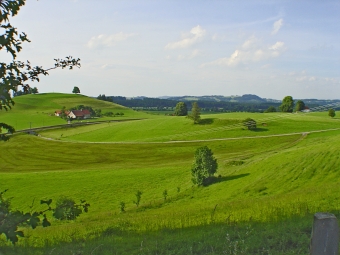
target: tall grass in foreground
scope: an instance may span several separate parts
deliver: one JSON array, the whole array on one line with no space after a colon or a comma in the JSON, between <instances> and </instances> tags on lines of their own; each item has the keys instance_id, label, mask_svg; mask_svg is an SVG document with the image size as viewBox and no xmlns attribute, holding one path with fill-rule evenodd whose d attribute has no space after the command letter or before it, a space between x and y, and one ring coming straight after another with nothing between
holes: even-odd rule
<instances>
[{"instance_id":1,"label":"tall grass in foreground","mask_svg":"<svg viewBox=\"0 0 340 255\"><path fill-rule=\"evenodd\" d=\"M47 243L41 248L35 248L30 246L14 247L2 247L2 251L4 255L12 255L16 254L29 255L43 255L47 254L62 255L66 254L77 255L93 255L130 254L134 255L151 254L177 254L181 255L194 254L208 254L212 255L229 254L237 255L242 254L264 254L268 255L285 254L308 254L310 238L312 226L312 215L309 214L303 217L293 217L288 220L284 220L279 222L272 222L260 223L256 222L220 224L215 223L193 227L178 229L163 229L159 231L154 231L139 233L126 231L122 231L116 228L109 228L98 237L94 237L90 239L78 239L71 242L54 245Z\"/></svg>"}]
</instances>

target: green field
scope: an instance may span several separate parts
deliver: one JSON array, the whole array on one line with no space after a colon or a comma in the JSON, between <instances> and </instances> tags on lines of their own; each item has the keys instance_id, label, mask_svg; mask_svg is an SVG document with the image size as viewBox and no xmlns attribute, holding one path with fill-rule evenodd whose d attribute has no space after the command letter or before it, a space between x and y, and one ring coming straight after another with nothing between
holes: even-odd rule
<instances>
[{"instance_id":1,"label":"green field","mask_svg":"<svg viewBox=\"0 0 340 255\"><path fill-rule=\"evenodd\" d=\"M9 189L6 195L13 197L12 206L27 212L33 201L48 198L56 199L64 194L75 199L85 199L91 204L90 211L74 221L64 222L51 219L53 225L47 228L25 229L25 237L20 239L16 249L1 236L0 245L6 254L44 254L75 254L79 250L79 254L190 254L190 248L192 254L307 254L312 214L319 211L330 211L336 213L340 211L339 158L340 127L338 119L331 119L324 113L290 114L231 113L204 115L202 124L194 125L186 117L156 116L143 120L115 123L110 123L40 132L40 136L15 135L7 142L0 143L0 189ZM216 182L206 187L194 187L191 182L190 169L195 149L205 145L212 149L219 165ZM18 97L17 104L10 113L0 113L8 118L1 122L14 122L29 109L35 109L27 113L28 117L35 112L43 112L42 108L54 109L55 100L60 105L88 104L96 100L74 95L46 94L44 103L36 99L26 107L20 106ZM239 123L248 116L259 122L257 131L246 130ZM137 208L133 201L137 190L143 191L141 205ZM127 117L144 117L149 115L125 109ZM119 207L121 201L126 202L126 213L121 213ZM169 193L165 201L162 195L164 189ZM97 101L102 110L107 102ZM33 209L40 210L39 203L35 201ZM108 103L107 109L118 106Z\"/></svg>"}]
</instances>

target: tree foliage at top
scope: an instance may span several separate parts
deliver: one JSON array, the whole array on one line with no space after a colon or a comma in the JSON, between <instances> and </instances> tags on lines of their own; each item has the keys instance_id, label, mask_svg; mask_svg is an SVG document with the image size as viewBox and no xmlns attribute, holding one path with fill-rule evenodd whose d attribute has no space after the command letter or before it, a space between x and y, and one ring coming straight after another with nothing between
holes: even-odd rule
<instances>
[{"instance_id":1,"label":"tree foliage at top","mask_svg":"<svg viewBox=\"0 0 340 255\"><path fill-rule=\"evenodd\" d=\"M49 71L58 68L67 68L72 69L75 67L80 67L80 59L74 59L73 57L69 56L64 59L55 59L54 67L48 68L44 68L41 66L33 66L30 61L23 62L16 60L18 54L22 49L22 44L30 41L25 33L19 33L16 28L11 25L9 21L13 16L17 15L21 7L25 5L25 0L0 0L0 24L1 30L5 33L0 35L0 50L4 50L11 55L12 61L8 63L0 61L0 110L9 110L14 104L11 94L13 92L17 92L21 89L23 93L28 93L31 87L28 83L31 82L39 82L40 80L39 76L44 75L45 76L49 74ZM4 123L0 123L0 127L5 129L11 133L15 132L14 128ZM9 140L5 135L1 135L0 140Z\"/></svg>"},{"instance_id":2,"label":"tree foliage at top","mask_svg":"<svg viewBox=\"0 0 340 255\"><path fill-rule=\"evenodd\" d=\"M192 105L191 114L187 116L194 121L194 124L198 124L199 123L201 118L200 115L200 109L201 111L200 107L199 107L197 102L193 102Z\"/></svg>"},{"instance_id":3,"label":"tree foliage at top","mask_svg":"<svg viewBox=\"0 0 340 255\"><path fill-rule=\"evenodd\" d=\"M80 93L80 91L79 87L75 86L74 87L72 91L72 93Z\"/></svg>"},{"instance_id":4,"label":"tree foliage at top","mask_svg":"<svg viewBox=\"0 0 340 255\"><path fill-rule=\"evenodd\" d=\"M294 101L292 97L290 96L286 96L282 101L281 106L280 104L279 108L281 111L282 112L293 112L294 105Z\"/></svg>"},{"instance_id":5,"label":"tree foliage at top","mask_svg":"<svg viewBox=\"0 0 340 255\"><path fill-rule=\"evenodd\" d=\"M217 170L218 166L217 159L213 156L213 152L206 146L198 148L195 152L194 159L191 170L192 178L192 182L195 184L199 185L203 185L205 184L207 179L215 174Z\"/></svg>"},{"instance_id":6,"label":"tree foliage at top","mask_svg":"<svg viewBox=\"0 0 340 255\"><path fill-rule=\"evenodd\" d=\"M26 42L30 42L25 33L19 34L16 28L11 25L9 21L13 16L17 15L21 7L25 5L25 0L0 0L0 27L4 34L0 34L0 50L4 50L11 55L12 61L8 63L0 62L0 110L9 110L14 104L11 93L22 89L22 92L27 93L31 88L28 82L39 81L39 75L48 75L48 71L58 68L66 68L73 69L73 67L80 67L80 59L75 59L70 56L65 59L55 59L54 67L46 69L40 66L32 66L29 61L24 62L16 61L17 55L22 49L22 43ZM41 223L43 227L49 227L50 223L47 218L45 212L55 210L51 207L52 199L46 200L41 200L39 204L45 204L47 209L40 211L23 212L12 208L10 199L4 197L6 190L0 193L0 235L4 234L8 240L15 244L19 237L23 237L24 233L18 228L22 226L29 226L34 229ZM89 206L84 200L80 204L64 205L65 209L68 205L70 208L74 207L81 208L81 211L87 211ZM3 128L12 133L15 131L13 127L5 123L0 123L0 130ZM8 136L4 134L0 134L0 140L8 140ZM77 216L80 214L78 210Z\"/></svg>"},{"instance_id":7,"label":"tree foliage at top","mask_svg":"<svg viewBox=\"0 0 340 255\"><path fill-rule=\"evenodd\" d=\"M174 115L179 116L187 116L188 112L187 106L185 102L178 102L176 105Z\"/></svg>"}]
</instances>

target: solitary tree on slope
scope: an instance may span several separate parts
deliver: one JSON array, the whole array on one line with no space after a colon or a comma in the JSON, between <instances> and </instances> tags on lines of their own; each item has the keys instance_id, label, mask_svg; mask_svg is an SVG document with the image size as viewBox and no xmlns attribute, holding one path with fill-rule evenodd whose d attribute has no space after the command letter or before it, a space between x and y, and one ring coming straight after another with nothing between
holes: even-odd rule
<instances>
[{"instance_id":1,"label":"solitary tree on slope","mask_svg":"<svg viewBox=\"0 0 340 255\"><path fill-rule=\"evenodd\" d=\"M201 185L207 184L209 182L209 178L213 176L216 172L218 167L217 160L213 155L213 152L206 146L197 149L194 156L194 161L192 165L191 171L192 177L192 181L194 184Z\"/></svg>"},{"instance_id":2,"label":"solitary tree on slope","mask_svg":"<svg viewBox=\"0 0 340 255\"><path fill-rule=\"evenodd\" d=\"M197 102L193 102L192 105L191 114L187 116L194 121L194 124L198 124L200 121L200 107L199 107Z\"/></svg>"}]
</instances>

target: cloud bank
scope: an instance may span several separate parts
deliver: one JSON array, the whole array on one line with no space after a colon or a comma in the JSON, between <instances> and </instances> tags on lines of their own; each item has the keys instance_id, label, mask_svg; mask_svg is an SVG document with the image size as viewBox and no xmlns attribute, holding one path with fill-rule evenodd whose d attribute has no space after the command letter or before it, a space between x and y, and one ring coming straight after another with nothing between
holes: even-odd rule
<instances>
[{"instance_id":1,"label":"cloud bank","mask_svg":"<svg viewBox=\"0 0 340 255\"><path fill-rule=\"evenodd\" d=\"M236 66L240 64L247 64L251 62L258 62L272 58L278 57L284 49L284 42L279 41L272 45L266 47L264 46L260 46L256 43L257 41L256 37L252 37L245 41L240 49L237 49L228 57L221 58L211 62L203 64L201 67L212 65L217 65Z\"/></svg>"}]
</instances>

